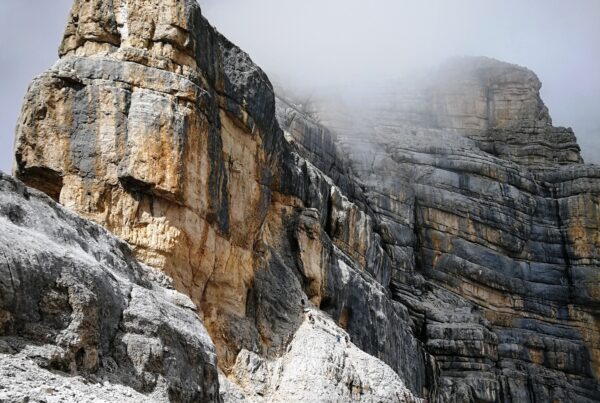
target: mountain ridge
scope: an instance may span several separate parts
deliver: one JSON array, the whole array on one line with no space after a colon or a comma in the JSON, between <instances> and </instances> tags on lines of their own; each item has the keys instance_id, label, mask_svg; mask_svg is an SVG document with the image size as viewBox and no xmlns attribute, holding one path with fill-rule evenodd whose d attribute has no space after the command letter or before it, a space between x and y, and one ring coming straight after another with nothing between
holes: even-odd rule
<instances>
[{"instance_id":1,"label":"mountain ridge","mask_svg":"<svg viewBox=\"0 0 600 403\"><path fill-rule=\"evenodd\" d=\"M192 0L157 3L149 0L75 1L65 33L60 60L31 84L18 122L15 176L89 220L99 223L129 244L136 261L165 272L198 308L198 326L206 328L216 353L209 380L193 381L205 400L220 401L304 400L465 401L599 401L600 342L598 304L600 169L584 164L572 130L554 127L539 94L541 83L531 70L487 59L449 69L451 76L407 92L391 88L392 96L353 110L330 102L316 121L292 101L277 98L267 76L238 48L213 29ZM136 392L151 396L161 385L133 386ZM78 361L70 370L93 374L105 367L82 367ZM184 393L167 395L171 401L193 401L198 398ZM146 363L151 378L161 373L154 364ZM14 316L22 308L1 305ZM313 342L327 347L307 353ZM375 368L383 382L369 372Z\"/></svg>"}]
</instances>

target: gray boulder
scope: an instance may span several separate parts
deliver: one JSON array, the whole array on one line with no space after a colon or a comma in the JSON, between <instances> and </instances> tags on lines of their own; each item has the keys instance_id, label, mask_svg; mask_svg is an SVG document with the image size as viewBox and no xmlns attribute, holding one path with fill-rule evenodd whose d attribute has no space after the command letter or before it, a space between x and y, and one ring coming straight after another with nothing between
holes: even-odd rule
<instances>
[{"instance_id":1,"label":"gray boulder","mask_svg":"<svg viewBox=\"0 0 600 403\"><path fill-rule=\"evenodd\" d=\"M4 375L0 384L8 394L0 394L8 399L38 396L42 380L58 390L71 384L76 397L80 392L108 399L110 388L115 388L114 396L126 397L145 396L147 400L185 402L219 400L218 379L215 348L189 298L174 290L166 276L139 263L133 256L128 245L98 225L80 218L54 202L41 192L26 187L18 181L0 172L0 353L0 370ZM7 382L9 375L20 386ZM65 379L76 376L72 384Z\"/></svg>"}]
</instances>

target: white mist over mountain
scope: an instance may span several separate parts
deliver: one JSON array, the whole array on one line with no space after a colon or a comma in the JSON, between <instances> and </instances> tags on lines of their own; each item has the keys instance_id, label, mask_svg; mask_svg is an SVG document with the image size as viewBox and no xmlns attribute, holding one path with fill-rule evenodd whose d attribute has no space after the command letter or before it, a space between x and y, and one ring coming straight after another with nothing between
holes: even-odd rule
<instances>
[{"instance_id":1,"label":"white mist over mountain","mask_svg":"<svg viewBox=\"0 0 600 403\"><path fill-rule=\"evenodd\" d=\"M578 136L586 161L600 163L600 23L600 1L594 0L492 0L367 1L349 0L200 0L204 15L225 35L248 52L252 57L274 80L293 90L311 93L344 87L355 95L372 85L380 86L409 72L432 66L449 56L482 55L525 66L536 72L543 83L542 95L557 125L572 126ZM11 170L15 124L28 83L54 63L72 0L1 0L0 5L0 157L0 169L7 172Z\"/></svg>"},{"instance_id":2,"label":"white mist over mountain","mask_svg":"<svg viewBox=\"0 0 600 403\"><path fill-rule=\"evenodd\" d=\"M586 161L600 163L600 23L600 0L576 0L567 2L558 0L506 0L498 1L462 0L397 1L319 0L285 1L275 0L199 0L205 16L225 35L248 52L273 80L294 91L312 94L345 88L348 94L360 94L362 88L381 86L406 74L432 67L451 56L486 56L527 67L537 73L543 83L542 97L549 108L555 125L572 126L577 135Z\"/></svg>"}]
</instances>

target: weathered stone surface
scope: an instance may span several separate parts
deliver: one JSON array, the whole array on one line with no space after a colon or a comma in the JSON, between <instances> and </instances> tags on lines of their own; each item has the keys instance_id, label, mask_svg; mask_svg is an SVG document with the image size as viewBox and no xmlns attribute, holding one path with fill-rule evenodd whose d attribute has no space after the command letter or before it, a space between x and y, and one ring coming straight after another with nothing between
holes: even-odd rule
<instances>
[{"instance_id":1,"label":"weathered stone surface","mask_svg":"<svg viewBox=\"0 0 600 403\"><path fill-rule=\"evenodd\" d=\"M149 396L138 392L134 389L118 383L112 383L107 381L96 383L92 383L84 377L71 375L67 376L40 367L34 361L23 356L11 354L0 354L0 401L7 402L82 402L89 402L106 403L117 402L134 403L144 401L160 401Z\"/></svg>"},{"instance_id":2,"label":"weathered stone surface","mask_svg":"<svg viewBox=\"0 0 600 403\"><path fill-rule=\"evenodd\" d=\"M415 398L392 369L377 359L365 353L354 345L346 332L341 329L326 315L320 311L311 309L306 312L303 323L299 328L282 356L273 361L267 361L254 353L243 349L238 356L232 372L232 378L243 392L246 400L256 402L283 402L292 401L315 402L325 401L330 402L373 402L422 402L422 399ZM230 400L224 396L226 401Z\"/></svg>"},{"instance_id":3,"label":"weathered stone surface","mask_svg":"<svg viewBox=\"0 0 600 403\"><path fill-rule=\"evenodd\" d=\"M230 342L229 330L221 329L220 317L231 317L233 323L245 316L247 292L259 263L253 249L270 203L271 159L277 146L278 130L274 116L274 101L270 84L265 76L246 55L213 30L202 16L195 0L157 3L155 1L75 2L61 50L62 57L54 67L32 82L18 128L17 175L25 181L46 191L63 204L100 223L131 244L137 257L151 266L164 270L173 278L176 288L187 293L198 305L225 363L235 359L236 342Z\"/></svg>"},{"instance_id":4,"label":"weathered stone surface","mask_svg":"<svg viewBox=\"0 0 600 403\"><path fill-rule=\"evenodd\" d=\"M2 374L2 399L36 398L44 394L40 388L57 388L47 394L58 394L72 400L85 393L108 401L117 397L132 401L143 396L143 400L188 402L197 401L218 401L219 397L215 349L189 298L173 290L166 276L137 262L126 244L96 224L82 219L58 205L40 192L27 188L20 182L0 173L0 354L0 370ZM73 375L81 376L73 383L66 380ZM66 385L74 389L65 391Z\"/></svg>"},{"instance_id":5,"label":"weathered stone surface","mask_svg":"<svg viewBox=\"0 0 600 403\"><path fill-rule=\"evenodd\" d=\"M350 157L351 169L363 186L363 194L352 192L351 200L369 214L390 263L392 297L409 309L415 335L425 344L427 352L435 357L440 376L436 387L438 401L596 401L600 399L598 378L599 316L597 297L599 264L598 167L583 164L571 130L552 127L548 113L539 96L540 81L527 69L488 59L464 59L449 64L417 86L392 88L363 105L363 110L339 111L339 105L323 105L322 119L336 129L337 144ZM307 155L331 148L327 140L322 147L311 142L313 138L290 125L289 133ZM335 160L327 150L319 155L321 159Z\"/></svg>"},{"instance_id":6,"label":"weathered stone surface","mask_svg":"<svg viewBox=\"0 0 600 403\"><path fill-rule=\"evenodd\" d=\"M598 323L600 174L597 167L584 165L571 129L555 128L539 95L540 82L530 70L488 59L466 59L450 64L417 88L393 88L366 101L359 113L332 104L319 125L287 100L276 100L267 77L245 54L215 31L202 16L196 1L76 0L60 51L61 59L30 86L18 125L15 175L81 215L99 223L129 243L137 259L172 276L176 289L191 296L216 346L223 400L238 401L296 398L310 402L330 394L332 400L400 400L421 397L440 402L551 401L599 401L600 335ZM324 310L330 333L308 326L302 312L304 308ZM338 349L333 336L348 333L353 343L349 351ZM132 315L152 315L144 307L148 294L141 293ZM135 361L143 364L152 352L153 341ZM404 386L412 392L406 396L393 395ZM303 350L315 345L313 356ZM98 307L113 306L102 300Z\"/></svg>"},{"instance_id":7,"label":"weathered stone surface","mask_svg":"<svg viewBox=\"0 0 600 403\"><path fill-rule=\"evenodd\" d=\"M128 242L139 260L172 276L176 289L187 293L195 303L215 344L223 376L230 376L240 351L250 351L268 360L276 360L286 349L302 322L302 303L327 310L347 330L358 347L387 363L416 395L427 393L427 356L411 332L406 309L391 300L387 285L392 277L370 218L344 195L344 191L287 143L276 118L273 90L264 73L242 52L210 27L193 0L166 2L124 1L75 2L61 50L61 59L48 71L34 80L28 92L17 130L16 175L87 218L91 218ZM356 186L343 165L339 170L339 186Z\"/></svg>"},{"instance_id":8,"label":"weathered stone surface","mask_svg":"<svg viewBox=\"0 0 600 403\"><path fill-rule=\"evenodd\" d=\"M575 136L571 129L554 127L547 108L540 97L541 82L533 72L523 67L500 62L493 59L468 57L450 60L435 70L417 80L418 84L397 88L393 87L376 102L377 111L373 116L380 130L392 130L399 125L405 127L440 129L455 132L475 140L479 148L502 159L516 162L521 166L536 170L542 164L551 162L562 164L582 162Z\"/></svg>"}]
</instances>

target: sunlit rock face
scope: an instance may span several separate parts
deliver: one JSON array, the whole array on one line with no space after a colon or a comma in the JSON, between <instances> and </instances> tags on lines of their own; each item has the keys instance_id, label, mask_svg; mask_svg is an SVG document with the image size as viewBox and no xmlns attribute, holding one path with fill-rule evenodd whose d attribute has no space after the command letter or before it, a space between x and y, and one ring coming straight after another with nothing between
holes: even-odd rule
<instances>
[{"instance_id":1,"label":"sunlit rock face","mask_svg":"<svg viewBox=\"0 0 600 403\"><path fill-rule=\"evenodd\" d=\"M265 258L254 253L255 242L262 237L261 230L270 206L273 156L277 154L279 136L273 116L274 102L269 81L246 55L213 30L202 16L196 1L75 1L60 50L61 59L30 86L18 128L16 174L26 182L47 192L64 205L101 224L131 244L138 258L170 275L178 289L187 293L202 309L205 323L219 340L218 347L226 362L236 358L228 355L231 328L220 328L229 316L243 319L233 321L250 344L262 344L254 322L245 320L247 296L257 268Z\"/></svg>"},{"instance_id":2,"label":"sunlit rock face","mask_svg":"<svg viewBox=\"0 0 600 403\"><path fill-rule=\"evenodd\" d=\"M412 332L407 309L389 296L390 266L371 217L344 193L349 183L354 183L345 168L339 170L340 186L301 155L286 139L275 116L275 98L267 77L248 56L216 32L203 17L196 1L105 0L75 1L60 50L60 61L31 83L17 128L15 175L86 218L96 221L129 243L137 259L170 275L176 288L192 298L215 345L221 371L234 382L251 378L250 369L238 365L240 354L254 354L267 362L278 362L292 341L308 348L310 332L296 333L306 321L303 308L324 309L334 315L336 331L348 333L354 358L346 360L345 353L315 357L314 366L335 365L339 376L333 381L326 371L317 371L321 388L303 399L327 398L328 390L335 390L340 401L357 394L411 402L430 393L432 383L431 358ZM294 376L307 384L313 375L294 371L291 380L280 384L292 389ZM356 351L356 347L375 357L367 359ZM397 385L402 393L395 394L388 384ZM304 360L306 356L292 354L293 360ZM224 400L233 397L223 388ZM377 374L386 375L383 385ZM244 389L252 398L252 388Z\"/></svg>"},{"instance_id":3,"label":"sunlit rock face","mask_svg":"<svg viewBox=\"0 0 600 403\"><path fill-rule=\"evenodd\" d=\"M415 398L391 368L357 348L348 338L348 334L337 326L329 316L315 309L308 311L302 324L298 329L287 348L277 360L266 360L252 352L243 349L238 356L232 372L231 378L235 383L223 378L221 384L225 400L236 401L245 401L238 396L243 396L248 400L258 402L287 402L292 401L315 402L323 401L344 402L385 402L392 403L403 402L410 403L423 402L422 399Z\"/></svg>"},{"instance_id":4,"label":"sunlit rock face","mask_svg":"<svg viewBox=\"0 0 600 403\"><path fill-rule=\"evenodd\" d=\"M282 104L281 109L287 111L281 121L306 155L317 154L321 169L336 176L341 154L363 188L362 195L347 187L351 202L361 206L372 222L390 263L391 279L389 286L394 299L408 308L413 332L435 359L439 374L436 397L442 401L599 401L600 319L598 292L600 285L600 168L582 163L575 137L570 129L553 127L547 110L539 96L540 83L535 74L524 68L484 58L467 58L450 62L412 85L393 85L357 106L324 101L321 107L321 122L335 129L336 141L321 135L308 123L288 118L298 113ZM339 150L331 152L333 141Z\"/></svg>"},{"instance_id":5,"label":"sunlit rock face","mask_svg":"<svg viewBox=\"0 0 600 403\"><path fill-rule=\"evenodd\" d=\"M95 221L129 243L137 259L170 275L176 288L192 298L215 345L220 372L221 398L226 401L298 400L417 401L420 397L439 402L500 401L600 401L598 374L600 369L599 282L600 169L582 163L573 132L553 125L539 96L540 80L529 70L488 59L466 59L444 66L421 85L406 88L394 87L362 104L360 113L331 103L318 124L288 100L275 99L270 81L245 53L217 33L202 16L194 0L77 0L73 6L57 64L33 81L27 93L17 130L15 175L86 218ZM303 310L314 311L313 322Z\"/></svg>"}]
</instances>

